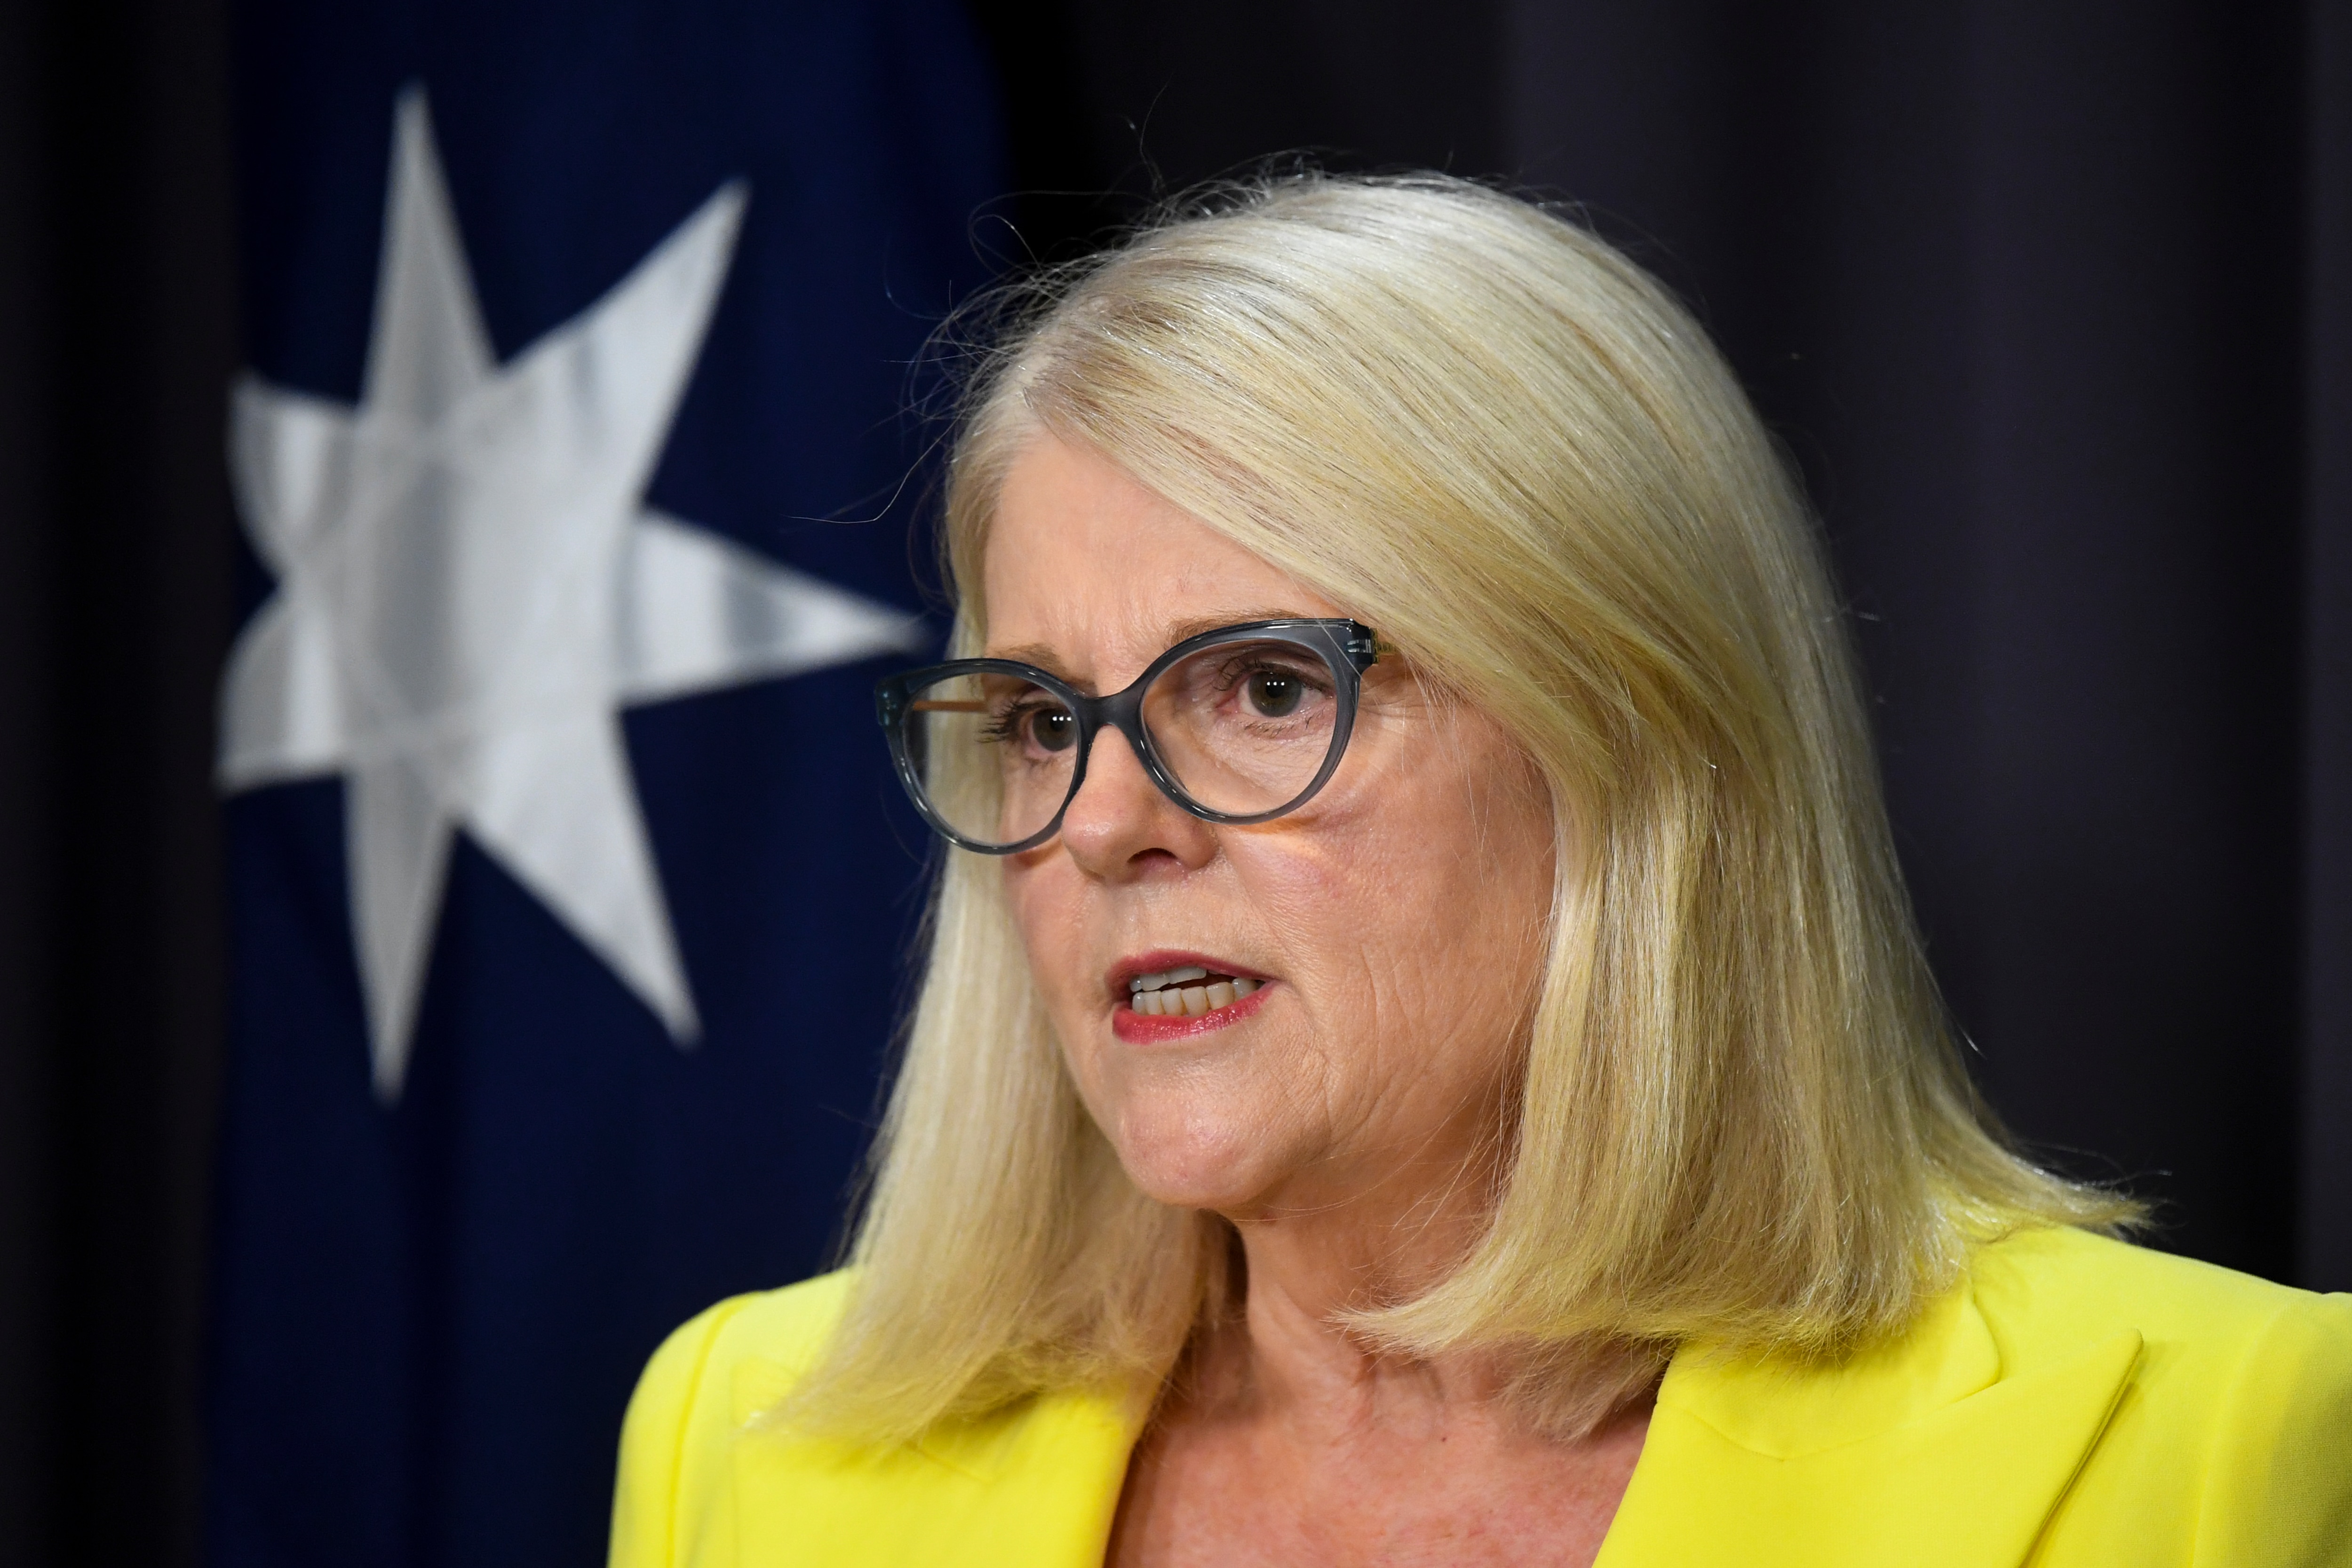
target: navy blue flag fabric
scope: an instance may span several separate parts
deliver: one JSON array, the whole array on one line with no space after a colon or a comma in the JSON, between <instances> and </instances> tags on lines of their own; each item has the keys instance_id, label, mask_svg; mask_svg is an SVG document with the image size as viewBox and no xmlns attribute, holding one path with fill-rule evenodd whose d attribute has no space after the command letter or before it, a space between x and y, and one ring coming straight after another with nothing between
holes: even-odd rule
<instances>
[{"instance_id":1,"label":"navy blue flag fabric","mask_svg":"<svg viewBox=\"0 0 2352 1568\"><path fill-rule=\"evenodd\" d=\"M937 641L923 599L919 458L929 432L904 415L920 348L948 304L983 279L971 226L1002 188L997 107L978 38L950 0L722 5L714 0L252 0L239 16L236 98L248 377L236 394L231 454L251 557L248 618L225 679L222 784L228 796L235 971L215 1257L206 1552L215 1568L529 1568L602 1561L618 1423L635 1374L666 1331L718 1298L803 1277L822 1263L868 1129L930 847L892 784L868 696L876 672Z\"/></svg>"}]
</instances>

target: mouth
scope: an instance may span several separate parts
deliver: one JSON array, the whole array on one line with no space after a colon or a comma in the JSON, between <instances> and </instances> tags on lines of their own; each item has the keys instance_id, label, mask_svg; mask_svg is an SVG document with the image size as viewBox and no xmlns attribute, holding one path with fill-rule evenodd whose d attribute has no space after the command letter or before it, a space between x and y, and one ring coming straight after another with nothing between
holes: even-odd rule
<instances>
[{"instance_id":1,"label":"mouth","mask_svg":"<svg viewBox=\"0 0 2352 1568\"><path fill-rule=\"evenodd\" d=\"M1202 1016L1253 994L1262 983L1255 978L1223 973L1202 964L1184 964L1162 972L1136 976L1129 982L1128 1007L1144 1016Z\"/></svg>"},{"instance_id":2,"label":"mouth","mask_svg":"<svg viewBox=\"0 0 2352 1568\"><path fill-rule=\"evenodd\" d=\"M1142 1041L1184 1037L1223 1026L1256 1011L1272 982L1202 955L1164 952L1148 953L1121 966L1111 981L1116 998L1111 1017L1114 1030L1123 1040Z\"/></svg>"}]
</instances>

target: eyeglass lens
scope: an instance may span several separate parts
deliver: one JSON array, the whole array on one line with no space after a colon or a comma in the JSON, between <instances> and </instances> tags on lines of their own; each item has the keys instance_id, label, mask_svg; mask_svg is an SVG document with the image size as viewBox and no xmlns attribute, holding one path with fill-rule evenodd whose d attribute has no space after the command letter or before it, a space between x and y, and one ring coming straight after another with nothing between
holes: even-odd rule
<instances>
[{"instance_id":1,"label":"eyeglass lens","mask_svg":"<svg viewBox=\"0 0 2352 1568\"><path fill-rule=\"evenodd\" d=\"M1245 816L1280 811L1309 789L1338 739L1339 678L1329 662L1310 649L1280 639L1215 644L1168 667L1144 692L1140 714L1153 751L1191 804L1223 816ZM1046 829L1068 798L1078 756L1079 721L1064 700L1051 689L1008 673L948 675L908 691L906 744L932 810L961 837L988 845L1017 844Z\"/></svg>"}]
</instances>

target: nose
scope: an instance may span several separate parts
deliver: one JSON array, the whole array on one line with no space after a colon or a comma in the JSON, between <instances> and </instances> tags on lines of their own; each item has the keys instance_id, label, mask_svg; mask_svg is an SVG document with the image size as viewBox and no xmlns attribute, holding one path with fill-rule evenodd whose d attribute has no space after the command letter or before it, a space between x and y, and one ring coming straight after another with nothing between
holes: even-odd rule
<instances>
[{"instance_id":1,"label":"nose","mask_svg":"<svg viewBox=\"0 0 2352 1568\"><path fill-rule=\"evenodd\" d=\"M1106 724L1094 740L1084 781L1066 808L1058 837L1066 853L1088 875L1115 881L1150 874L1154 870L1198 869L1214 857L1216 842L1212 826L1184 811L1156 786L1122 731Z\"/></svg>"}]
</instances>

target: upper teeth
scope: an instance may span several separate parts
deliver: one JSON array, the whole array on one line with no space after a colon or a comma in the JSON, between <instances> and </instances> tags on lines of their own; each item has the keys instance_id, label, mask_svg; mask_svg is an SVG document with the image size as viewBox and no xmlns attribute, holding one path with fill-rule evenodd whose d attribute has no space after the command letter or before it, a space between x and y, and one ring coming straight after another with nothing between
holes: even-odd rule
<instances>
[{"instance_id":1,"label":"upper teeth","mask_svg":"<svg viewBox=\"0 0 2352 1568\"><path fill-rule=\"evenodd\" d=\"M1198 965L1182 965L1163 973L1138 976L1129 981L1131 1005L1136 1012L1149 1016L1199 1016L1250 994L1263 983L1252 979L1218 977L1211 982L1211 970ZM1210 980L1208 984L1193 984Z\"/></svg>"}]
</instances>

